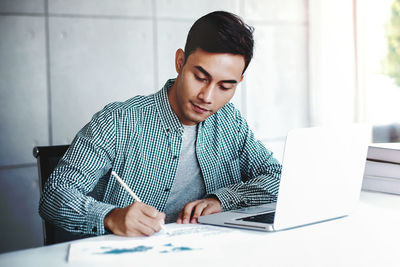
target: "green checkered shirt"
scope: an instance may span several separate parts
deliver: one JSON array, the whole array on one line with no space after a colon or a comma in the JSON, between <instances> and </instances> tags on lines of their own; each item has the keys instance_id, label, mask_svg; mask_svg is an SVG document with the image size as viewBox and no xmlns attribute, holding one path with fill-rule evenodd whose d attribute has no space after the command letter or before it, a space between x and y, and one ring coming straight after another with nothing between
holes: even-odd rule
<instances>
[{"instance_id":1,"label":"green checkered shirt","mask_svg":"<svg viewBox=\"0 0 400 267\"><path fill-rule=\"evenodd\" d=\"M129 206L134 200L110 174L113 169L138 196L143 202L156 208L160 211L164 211L177 170L182 140L182 124L169 105L167 92L175 80L169 80L160 92L147 96L136 96L122 103L112 103L94 115L90 122L77 134L70 147L46 183L40 202L39 212L43 218L71 232L100 235L105 233L104 218L113 208ZM207 196L214 195L221 201L223 210L227 210L276 201L281 171L281 165L264 146L261 142L255 139L245 120L230 102L217 112L199 124L196 145L196 153L203 178L205 183Z\"/></svg>"}]
</instances>

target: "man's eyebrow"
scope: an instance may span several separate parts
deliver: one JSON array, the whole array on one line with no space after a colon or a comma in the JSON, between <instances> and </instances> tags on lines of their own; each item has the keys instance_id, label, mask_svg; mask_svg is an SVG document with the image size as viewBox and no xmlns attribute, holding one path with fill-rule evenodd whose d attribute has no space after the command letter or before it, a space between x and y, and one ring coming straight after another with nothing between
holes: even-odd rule
<instances>
[{"instance_id":1,"label":"man's eyebrow","mask_svg":"<svg viewBox=\"0 0 400 267\"><path fill-rule=\"evenodd\" d=\"M195 66L196 70L197 69L205 75L206 77L210 78L211 76L205 69L200 66ZM230 83L235 84L238 82L235 80L223 80L220 82L225 83Z\"/></svg>"},{"instance_id":2,"label":"man's eyebrow","mask_svg":"<svg viewBox=\"0 0 400 267\"><path fill-rule=\"evenodd\" d=\"M205 70L205 69L200 66L195 66L195 68L199 70L201 72L206 76L209 78L212 76Z\"/></svg>"},{"instance_id":3,"label":"man's eyebrow","mask_svg":"<svg viewBox=\"0 0 400 267\"><path fill-rule=\"evenodd\" d=\"M230 83L235 84L238 82L235 80L223 80L220 82L225 83Z\"/></svg>"}]
</instances>

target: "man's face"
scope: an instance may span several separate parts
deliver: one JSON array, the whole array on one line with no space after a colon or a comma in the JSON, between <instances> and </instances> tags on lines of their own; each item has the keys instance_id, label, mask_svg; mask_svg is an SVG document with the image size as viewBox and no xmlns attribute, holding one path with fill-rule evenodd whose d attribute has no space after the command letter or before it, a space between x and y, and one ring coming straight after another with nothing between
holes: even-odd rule
<instances>
[{"instance_id":1,"label":"man's face","mask_svg":"<svg viewBox=\"0 0 400 267\"><path fill-rule=\"evenodd\" d=\"M174 84L170 89L168 93L169 102L172 108L180 120L183 125L194 125L205 120L225 105L233 97L238 84L242 81L243 77L242 73L245 65L245 61L243 55L236 55L225 53L211 53L198 49L189 56L184 63L184 53L180 48L176 53L176 68L178 75Z\"/></svg>"}]
</instances>

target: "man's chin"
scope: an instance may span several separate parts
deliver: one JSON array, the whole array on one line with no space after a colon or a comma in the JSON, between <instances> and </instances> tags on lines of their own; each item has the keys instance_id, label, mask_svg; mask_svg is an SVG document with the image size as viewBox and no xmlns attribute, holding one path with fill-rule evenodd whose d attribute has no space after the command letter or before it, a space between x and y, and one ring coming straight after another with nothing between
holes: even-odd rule
<instances>
[{"instance_id":1,"label":"man's chin","mask_svg":"<svg viewBox=\"0 0 400 267\"><path fill-rule=\"evenodd\" d=\"M186 121L192 125L194 125L202 122L206 120L209 116L191 116L187 118L186 117Z\"/></svg>"}]
</instances>

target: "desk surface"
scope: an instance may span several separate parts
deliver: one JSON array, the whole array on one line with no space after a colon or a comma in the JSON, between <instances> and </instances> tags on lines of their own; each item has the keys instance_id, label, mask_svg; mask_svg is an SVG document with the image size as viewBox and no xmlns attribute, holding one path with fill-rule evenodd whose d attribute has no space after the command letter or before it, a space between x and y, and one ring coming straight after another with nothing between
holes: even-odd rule
<instances>
[{"instance_id":1,"label":"desk surface","mask_svg":"<svg viewBox=\"0 0 400 267\"><path fill-rule=\"evenodd\" d=\"M220 246L217 252L210 256L204 253L198 258L189 257L149 258L147 264L135 264L135 266L174 266L203 266L210 263L220 266L242 266L260 264L260 266L373 266L400 266L400 196L387 194L368 192L362 192L359 203L355 211L349 216L340 219L284 231L272 233L267 233L254 231L236 230L244 234L245 238L238 240L236 244ZM94 265L99 266L109 266L111 263L99 262L93 264L74 262L67 263L69 242L55 245L0 254L0 266L86 266ZM209 241L215 245L222 241L215 237ZM126 262L126 266L133 266L133 261ZM100 239L105 237L94 237L89 240ZM118 267L122 266L118 262Z\"/></svg>"}]
</instances>

